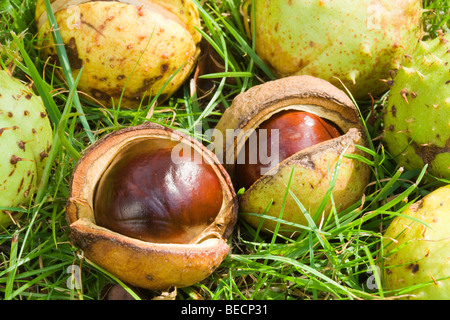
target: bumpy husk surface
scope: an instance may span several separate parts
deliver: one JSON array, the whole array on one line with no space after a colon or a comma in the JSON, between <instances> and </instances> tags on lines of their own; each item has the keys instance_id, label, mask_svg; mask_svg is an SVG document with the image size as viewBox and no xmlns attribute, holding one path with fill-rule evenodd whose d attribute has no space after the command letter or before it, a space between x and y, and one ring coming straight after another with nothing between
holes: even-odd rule
<instances>
[{"instance_id":1,"label":"bumpy husk surface","mask_svg":"<svg viewBox=\"0 0 450 320\"><path fill-rule=\"evenodd\" d=\"M384 138L389 151L395 158L400 166L410 169L421 169L428 164L428 172L440 178L450 179L450 84L449 80L450 46L450 35L442 35L437 38L427 41L422 41L416 49L405 61L403 65L394 78L385 111L384 122L385 129Z\"/></svg>"},{"instance_id":2,"label":"bumpy husk surface","mask_svg":"<svg viewBox=\"0 0 450 320\"><path fill-rule=\"evenodd\" d=\"M256 228L261 221L261 214L279 218L281 211L283 220L300 225L309 224L293 196L289 193L284 203L287 187L290 182L290 190L312 216L318 221L327 216L331 207L331 200L327 202L322 212L316 213L327 195L333 173L337 174L336 183L332 192L334 203L342 210L360 199L368 182L370 171L367 165L357 160L345 157L344 154L367 156L356 145L367 146L367 139L355 106L346 94L325 80L309 76L292 76L256 86L237 96L230 107L226 110L216 127L223 137L227 137L227 132L232 133L240 132L235 139L226 138L222 146L216 143L216 151L234 180L236 158L248 137L248 130L254 130L274 113L289 109L306 111L332 121L345 133L340 137L320 143L302 150L281 162L244 192L240 198L240 211L252 215L243 215L244 219ZM262 225L262 230L274 231L277 221L265 219ZM296 228L282 223L280 231L290 235ZM336 163L340 163L338 174L335 170Z\"/></svg>"},{"instance_id":3,"label":"bumpy husk surface","mask_svg":"<svg viewBox=\"0 0 450 320\"><path fill-rule=\"evenodd\" d=\"M385 290L391 293L400 293L404 299L433 300L438 299L449 300L450 294L450 184L432 192L412 205L391 222L383 237L384 246L383 269Z\"/></svg>"},{"instance_id":4,"label":"bumpy husk surface","mask_svg":"<svg viewBox=\"0 0 450 320\"><path fill-rule=\"evenodd\" d=\"M173 286L178 287L188 286L202 280L211 274L219 265L229 252L229 247L226 240L232 231L237 217L237 202L230 178L215 156L199 143L188 136L153 123L146 123L139 126L131 127L109 134L88 149L75 168L71 184L70 197L67 206L67 218L70 225L71 238L76 245L83 250L85 256L126 283L145 289L163 290ZM194 242L188 244L152 243L125 236L96 225L93 207L93 200L97 183L110 162L120 151L124 147L134 143L138 143L145 139L174 139L193 147L203 154L204 160L210 162L217 174L223 188L224 201L222 207L215 220L202 233Z\"/></svg>"},{"instance_id":5,"label":"bumpy husk surface","mask_svg":"<svg viewBox=\"0 0 450 320\"><path fill-rule=\"evenodd\" d=\"M0 70L0 191L0 207L9 207L28 206L32 195L36 191L46 163L53 139L52 127L41 98L35 95L32 90L16 79L10 76L6 71ZM11 218L14 214L14 221L21 216L13 210L8 210L11 216L4 211L0 210L0 230L14 222Z\"/></svg>"},{"instance_id":6,"label":"bumpy husk surface","mask_svg":"<svg viewBox=\"0 0 450 320\"><path fill-rule=\"evenodd\" d=\"M342 85L336 77L340 79L357 99L369 99L369 93L376 96L389 89L381 79L388 79L390 70L398 68L403 58L404 53L409 52L415 47L422 34L421 28L422 0L402 0L398 1L384 0L375 1L371 0L356 1L350 0L310 0L306 1L300 0L287 1L281 0L255 0L255 35L257 53L273 70L280 77L305 74L314 76L327 80L342 89Z\"/></svg>"},{"instance_id":7,"label":"bumpy husk surface","mask_svg":"<svg viewBox=\"0 0 450 320\"><path fill-rule=\"evenodd\" d=\"M60 0L51 1L56 20L68 55L70 64L75 78L83 66L83 72L77 88L107 106L112 106L112 98L116 107L120 100L123 107L132 108L149 102L149 97L154 96L162 90L160 100L163 100L174 93L191 73L200 52L199 45L202 36L194 27L200 27L198 11L192 1L131 0L115 1ZM57 55L46 14L43 0L37 0L36 19L39 29L39 38L43 39L41 52L44 57L50 56L56 59ZM174 76L163 90L163 88L173 74Z\"/></svg>"}]
</instances>

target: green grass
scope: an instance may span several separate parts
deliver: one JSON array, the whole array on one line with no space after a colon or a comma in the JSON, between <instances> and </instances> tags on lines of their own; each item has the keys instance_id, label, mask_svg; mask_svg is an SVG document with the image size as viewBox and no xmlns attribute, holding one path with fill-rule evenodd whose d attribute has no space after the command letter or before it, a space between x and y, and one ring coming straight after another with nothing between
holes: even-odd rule
<instances>
[{"instance_id":1,"label":"green grass","mask_svg":"<svg viewBox=\"0 0 450 320\"><path fill-rule=\"evenodd\" d=\"M381 117L385 96L372 103L358 102L372 143L367 152L371 154L372 177L363 199L337 215L335 208L319 228L312 222L296 238L287 238L277 234L270 235L261 233L240 219L230 239L231 253L211 276L199 283L176 291L176 298L181 300L198 299L215 299L238 300L254 299L299 300L333 299L337 300L389 298L391 293L383 291L376 267L381 247L382 232L395 215L399 214L408 204L425 195L437 185L422 182L422 171L400 171L394 160L385 150L379 138L383 129ZM75 92L77 79L70 79L67 86L55 77L55 67L47 64L38 54L39 43L35 37L36 29L33 20L35 0L0 0L0 67L12 71L15 76L27 82L33 81L34 86L43 99L55 129L55 141L43 182L44 187L36 195L34 203L28 207L19 224L0 232L0 299L25 300L95 300L100 298L102 290L107 284L118 283L128 289L125 285L84 257L82 252L70 243L69 228L65 219L65 207L69 193L68 186L73 168L85 148L105 134L126 126L136 125L145 122L151 104L134 111L117 108L106 109L92 104L80 93ZM219 1L204 1L200 11L203 23L203 36L224 61L224 71L218 74L205 75L205 79L214 77L215 89L207 96L191 96L188 82L173 97L153 109L150 120L193 134L198 123L206 129L213 127L224 108L228 107L236 95L274 76L256 55L239 12L240 0ZM424 1L426 7L424 28L428 37L436 37L438 29L449 30L449 0L443 1ZM67 281L81 276L81 284L76 286ZM68 66L63 64L62 71L68 75ZM145 292L152 297L161 292ZM59 55L64 61L64 49Z\"/></svg>"}]
</instances>

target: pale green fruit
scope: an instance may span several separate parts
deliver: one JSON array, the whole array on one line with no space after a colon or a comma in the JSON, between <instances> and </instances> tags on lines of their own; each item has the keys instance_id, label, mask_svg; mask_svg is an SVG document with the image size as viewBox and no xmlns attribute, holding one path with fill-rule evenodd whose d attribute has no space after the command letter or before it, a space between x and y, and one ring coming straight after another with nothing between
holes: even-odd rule
<instances>
[{"instance_id":1,"label":"pale green fruit","mask_svg":"<svg viewBox=\"0 0 450 320\"><path fill-rule=\"evenodd\" d=\"M428 163L428 172L440 178L450 178L450 76L449 72L450 54L450 35L440 35L440 37L427 41L423 41L405 62L394 78L388 99L384 121L384 140L390 152L396 159L400 165L408 169L422 169L424 165Z\"/></svg>"},{"instance_id":2,"label":"pale green fruit","mask_svg":"<svg viewBox=\"0 0 450 320\"><path fill-rule=\"evenodd\" d=\"M256 48L258 54L266 64L270 66L279 77L307 74L324 79L343 89L338 77L351 92L355 98L369 99L369 93L376 96L388 90L388 86L381 80L388 79L390 70L399 68L405 52L409 52L417 45L422 33L421 23L422 1L418 0L361 0L357 1L351 0L255 0Z\"/></svg>"},{"instance_id":3,"label":"pale green fruit","mask_svg":"<svg viewBox=\"0 0 450 320\"><path fill-rule=\"evenodd\" d=\"M450 184L432 192L419 201L415 203L403 212L404 216L397 216L390 224L383 237L384 245L383 270L385 286L385 290L394 290L405 289L412 286L419 286L413 290L405 292L407 299L450 299Z\"/></svg>"},{"instance_id":4,"label":"pale green fruit","mask_svg":"<svg viewBox=\"0 0 450 320\"><path fill-rule=\"evenodd\" d=\"M34 95L32 91L18 80L13 78L4 71L0 70L0 198L0 207L16 207L20 205L27 206L36 188L45 166L52 140L52 129L44 106L40 97ZM0 229L12 223L10 216L0 209ZM14 218L18 218L17 213Z\"/></svg>"}]
</instances>

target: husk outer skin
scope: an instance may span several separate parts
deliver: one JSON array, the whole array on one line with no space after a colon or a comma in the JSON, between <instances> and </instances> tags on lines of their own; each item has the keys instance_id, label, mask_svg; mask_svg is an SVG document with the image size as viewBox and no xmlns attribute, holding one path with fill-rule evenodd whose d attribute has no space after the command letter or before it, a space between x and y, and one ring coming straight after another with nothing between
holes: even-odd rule
<instances>
[{"instance_id":1,"label":"husk outer skin","mask_svg":"<svg viewBox=\"0 0 450 320\"><path fill-rule=\"evenodd\" d=\"M384 116L384 129L383 138L389 151L400 165L408 169L421 169L428 164L427 171L438 178L450 179L450 87L448 73L448 65L450 61L450 35L441 34L438 38L421 42L414 52L406 59L402 67L395 76L390 90Z\"/></svg>"},{"instance_id":2,"label":"husk outer skin","mask_svg":"<svg viewBox=\"0 0 450 320\"><path fill-rule=\"evenodd\" d=\"M191 1L140 1L140 6L124 2L108 1L94 1L81 3L76 6L70 6L75 0L67 1L66 7L54 13L68 56L74 78L84 68L77 88L95 101L109 107L121 103L122 107L131 109L136 108L141 104L148 104L150 98L161 92L158 100L163 101L169 97L178 89L191 73L200 53L199 45L201 36L194 26L200 27L200 23L197 9ZM57 55L48 21L44 20L43 24L39 29L39 38L42 39L41 52L43 57L52 57L57 60ZM36 19L39 24L41 16L46 14L43 0L37 2ZM173 78L163 90L163 88L173 74ZM59 72L59 77L64 77Z\"/></svg>"},{"instance_id":3,"label":"husk outer skin","mask_svg":"<svg viewBox=\"0 0 450 320\"><path fill-rule=\"evenodd\" d=\"M398 68L403 59L403 55L415 47L422 34L421 20L422 10L422 0L405 0L397 1L383 0L379 1L367 0L355 2L351 0L331 1L325 0L321 1L311 0L305 1L255 0L256 30L255 40L257 53L279 77L306 74L318 77L329 81L338 87L342 88L340 81L348 88L356 99L370 99L369 94L375 97L388 90L388 86L382 80L388 79L390 71Z\"/></svg>"},{"instance_id":4,"label":"husk outer skin","mask_svg":"<svg viewBox=\"0 0 450 320\"><path fill-rule=\"evenodd\" d=\"M27 206L33 194L38 188L46 164L53 140L52 127L45 108L40 97L36 96L31 90L18 80L11 77L6 71L0 70L0 148L1 152L0 163L0 207L10 207ZM0 210L0 229L14 223L6 212ZM20 212L9 212L15 221L21 217Z\"/></svg>"},{"instance_id":5,"label":"husk outer skin","mask_svg":"<svg viewBox=\"0 0 450 320\"><path fill-rule=\"evenodd\" d=\"M365 156L355 145L363 145L365 142L360 134L355 129L351 129L348 134L336 139L331 143L318 146L314 149L305 150L296 154L280 164L278 172L272 175L266 175L255 183L240 199L240 211L244 213L263 213L296 224L304 226L310 225L293 196L288 194L285 202L283 198L288 185L290 190L301 203L314 220L318 223L327 217L332 207L330 199L323 209L323 213L317 211L323 201L329 188L336 165L340 161L339 173L332 194L335 205L341 210L346 208L359 201L368 182L370 172L367 166L357 161L342 157L343 153ZM262 229L275 230L278 222L266 219L262 225ZM255 227L259 225L261 219L253 215L245 215L245 220ZM280 232L284 234L290 234L297 230L295 226L281 225Z\"/></svg>"},{"instance_id":6,"label":"husk outer skin","mask_svg":"<svg viewBox=\"0 0 450 320\"><path fill-rule=\"evenodd\" d=\"M395 217L383 235L383 268L384 290L393 294L403 290L400 299L421 300L448 300L450 296L450 230L450 184L437 189L412 205L402 212L403 216ZM417 285L417 289L410 289Z\"/></svg>"},{"instance_id":7,"label":"husk outer skin","mask_svg":"<svg viewBox=\"0 0 450 320\"><path fill-rule=\"evenodd\" d=\"M107 164L116 152L127 143L150 137L164 137L173 136L186 143L194 143L199 147L199 143L185 135L152 123L145 124L120 130L108 135L89 148L77 165L72 178L70 196L67 206L67 219L70 225L72 242L84 252L85 256L126 283L142 288L156 290L165 290L172 286L179 287L189 286L204 279L212 273L229 253L229 246L226 238L231 234L237 218L237 202L230 178L224 169L209 151L201 149L212 162L223 186L225 200L221 211L214 222L205 230L195 243L187 244L166 244L152 243L130 238L96 225L92 207L93 187L105 169L105 160ZM115 150L106 158L98 160L99 155L110 152L111 147ZM93 172L99 172L94 177Z\"/></svg>"},{"instance_id":8,"label":"husk outer skin","mask_svg":"<svg viewBox=\"0 0 450 320\"><path fill-rule=\"evenodd\" d=\"M254 129L272 114L287 109L294 109L308 111L330 120L339 125L345 134L339 137L302 150L282 162L271 172L258 180L241 195L239 210L244 213L266 214L278 218L284 204L283 219L296 224L307 225L306 219L292 196L288 196L285 204L283 200L293 167L294 169L290 189L302 203L307 211L313 215L324 198L336 163L341 162L338 178L333 193L334 202L342 209L359 200L367 184L370 174L368 166L358 161L343 157L342 153L366 156L356 145L367 146L367 139L358 116L357 109L346 94L328 82L311 76L292 76L263 84L252 88L236 97L231 106L224 113L216 128L225 136L227 130ZM221 152L226 162L225 166L234 180L234 165L237 158L229 158L230 154L237 155L244 144L246 135L243 135L234 141L229 139ZM243 218L253 226L258 226L261 220L259 216L243 214ZM261 229L274 230L276 222L265 219ZM284 226L285 233L281 227L282 233L291 234L292 227ZM318 221L325 216L320 215L315 217ZM273 201L267 212L265 211L271 200ZM329 212L330 204L328 204L324 212Z\"/></svg>"}]
</instances>

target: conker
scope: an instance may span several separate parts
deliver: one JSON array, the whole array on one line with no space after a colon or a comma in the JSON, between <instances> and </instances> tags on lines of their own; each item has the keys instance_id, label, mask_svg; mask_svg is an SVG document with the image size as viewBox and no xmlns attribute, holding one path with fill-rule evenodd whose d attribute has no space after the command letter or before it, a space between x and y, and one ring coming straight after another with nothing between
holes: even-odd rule
<instances>
[{"instance_id":1,"label":"conker","mask_svg":"<svg viewBox=\"0 0 450 320\"><path fill-rule=\"evenodd\" d=\"M155 138L136 143L123 150L112 162L99 181L95 195L94 204L95 219L98 225L127 236L150 242L165 243L191 243L206 227L212 223L221 209L223 200L222 188L218 177L211 165L207 163L198 156L192 147L181 149L174 162L171 151L181 142ZM190 154L183 154L183 152L190 149Z\"/></svg>"},{"instance_id":2,"label":"conker","mask_svg":"<svg viewBox=\"0 0 450 320\"><path fill-rule=\"evenodd\" d=\"M339 128L330 121L308 112L296 110L286 110L275 114L261 124L255 131L256 139L247 139L244 147L241 152L245 152L245 162L236 164L236 178L238 187L243 187L248 188L257 180L262 176L263 169L268 169L279 163L262 163L260 158L259 145L267 145L267 155L271 154L274 144L278 144L278 160L280 162L301 150L317 144L340 136L341 132ZM279 134L278 139L271 139L273 130L278 130ZM256 163L251 163L250 159L250 155L256 155ZM261 130L266 130L266 134L260 135ZM251 144L252 140L257 143Z\"/></svg>"}]
</instances>

